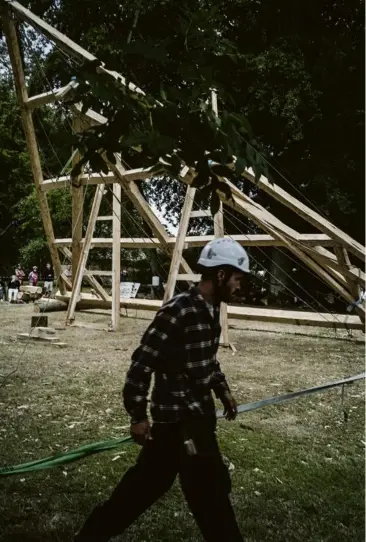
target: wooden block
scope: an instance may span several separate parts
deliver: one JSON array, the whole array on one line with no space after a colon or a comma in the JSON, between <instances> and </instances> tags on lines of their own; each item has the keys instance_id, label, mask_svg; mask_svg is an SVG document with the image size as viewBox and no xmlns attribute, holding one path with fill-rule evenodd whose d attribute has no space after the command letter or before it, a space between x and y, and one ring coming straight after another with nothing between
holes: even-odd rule
<instances>
[{"instance_id":1,"label":"wooden block","mask_svg":"<svg viewBox=\"0 0 366 542\"><path fill-rule=\"evenodd\" d=\"M33 337L44 338L56 337L56 333L55 329L51 328L49 328L37 327L32 334Z\"/></svg>"},{"instance_id":2,"label":"wooden block","mask_svg":"<svg viewBox=\"0 0 366 542\"><path fill-rule=\"evenodd\" d=\"M43 327L47 328L48 326L48 316L44 315L37 315L31 317L31 327L34 328Z\"/></svg>"},{"instance_id":3,"label":"wooden block","mask_svg":"<svg viewBox=\"0 0 366 542\"><path fill-rule=\"evenodd\" d=\"M50 343L56 343L60 342L58 337L45 337L33 336L27 333L22 333L17 335L18 340L28 341L37 342L35 341Z\"/></svg>"}]
</instances>

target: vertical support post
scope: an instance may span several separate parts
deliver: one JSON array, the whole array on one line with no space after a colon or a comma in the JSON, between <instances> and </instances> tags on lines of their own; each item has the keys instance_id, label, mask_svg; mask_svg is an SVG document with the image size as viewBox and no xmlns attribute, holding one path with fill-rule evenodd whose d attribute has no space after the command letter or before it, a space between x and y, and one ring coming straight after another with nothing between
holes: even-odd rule
<instances>
[{"instance_id":1,"label":"vertical support post","mask_svg":"<svg viewBox=\"0 0 366 542\"><path fill-rule=\"evenodd\" d=\"M227 303L221 303L220 318L222 330L222 333L220 341L221 345L226 347L230 346L229 339L228 328ZM224 237L223 202L220 199L220 206L218 211L214 217L214 234L216 238ZM211 90L211 98L212 108L216 116L218 116L217 94L215 90Z\"/></svg>"},{"instance_id":2,"label":"vertical support post","mask_svg":"<svg viewBox=\"0 0 366 542\"><path fill-rule=\"evenodd\" d=\"M27 107L28 95L25 83L24 71L16 29L10 10L3 4L0 11L3 22L3 27L5 35L13 72L16 92L20 107L24 133L25 135L37 197L39 202L41 216L49 249L54 270L59 286L61 293L65 293L65 288L64 284L60 278L62 273L60 258L55 243L55 237L46 194L42 191L43 175L31 110Z\"/></svg>"},{"instance_id":3,"label":"vertical support post","mask_svg":"<svg viewBox=\"0 0 366 542\"><path fill-rule=\"evenodd\" d=\"M191 212L196 191L196 188L188 185L182 212L178 231L171 262L168 279L165 290L164 297L164 302L168 301L174 294L178 274L185 242Z\"/></svg>"},{"instance_id":4,"label":"vertical support post","mask_svg":"<svg viewBox=\"0 0 366 542\"><path fill-rule=\"evenodd\" d=\"M66 323L69 324L74 320L75 309L81 290L82 282L85 269L90 249L95 227L97 217L98 217L100 206L104 192L105 184L97 185L94 197L84 241L76 273L74 282L66 317Z\"/></svg>"},{"instance_id":5,"label":"vertical support post","mask_svg":"<svg viewBox=\"0 0 366 542\"><path fill-rule=\"evenodd\" d=\"M82 245L83 207L83 188L81 174L75 177L71 177L72 210L72 282L74 282L81 253ZM73 116L73 132L78 134L82 129L82 123L79 117ZM77 164L81 157L80 153L78 152L73 155L72 164L73 166Z\"/></svg>"},{"instance_id":6,"label":"vertical support post","mask_svg":"<svg viewBox=\"0 0 366 542\"><path fill-rule=\"evenodd\" d=\"M343 247L334 247L335 254L340 265L342 270L347 270L353 267L352 266L347 250ZM361 292L360 288L356 281L351 279L345 274L345 276L350 293L354 296L354 302L358 300ZM356 311L361 319L362 323L365 323L365 310L361 307L357 306Z\"/></svg>"},{"instance_id":7,"label":"vertical support post","mask_svg":"<svg viewBox=\"0 0 366 542\"><path fill-rule=\"evenodd\" d=\"M113 218L112 222L113 230L112 266L112 327L113 331L118 331L120 324L120 275L121 267L120 263L121 251L120 245L121 233L121 185L116 181L113 185Z\"/></svg>"}]
</instances>

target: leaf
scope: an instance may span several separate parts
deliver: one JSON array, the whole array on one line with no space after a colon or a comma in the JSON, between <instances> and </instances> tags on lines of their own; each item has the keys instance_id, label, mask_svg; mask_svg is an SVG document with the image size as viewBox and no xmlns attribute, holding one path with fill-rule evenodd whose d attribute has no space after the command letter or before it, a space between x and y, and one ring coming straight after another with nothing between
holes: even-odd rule
<instances>
[{"instance_id":1,"label":"leaf","mask_svg":"<svg viewBox=\"0 0 366 542\"><path fill-rule=\"evenodd\" d=\"M230 186L226 183L219 181L217 184L217 189L224 193L227 200L228 199L232 199L232 192Z\"/></svg>"},{"instance_id":2,"label":"leaf","mask_svg":"<svg viewBox=\"0 0 366 542\"><path fill-rule=\"evenodd\" d=\"M211 170L217 175L223 177L225 177L229 175L230 174L230 170L224 165L220 164L216 164L211 166Z\"/></svg>"},{"instance_id":3,"label":"leaf","mask_svg":"<svg viewBox=\"0 0 366 542\"><path fill-rule=\"evenodd\" d=\"M93 171L96 172L100 172L100 171L106 174L108 174L109 170L105 162L102 158L100 154L96 152L94 152L89 158L90 165Z\"/></svg>"},{"instance_id":4,"label":"leaf","mask_svg":"<svg viewBox=\"0 0 366 542\"><path fill-rule=\"evenodd\" d=\"M215 216L219 210L220 208L220 201L221 201L216 191L213 191L211 195L210 209L211 209L212 216Z\"/></svg>"},{"instance_id":5,"label":"leaf","mask_svg":"<svg viewBox=\"0 0 366 542\"><path fill-rule=\"evenodd\" d=\"M247 161L245 157L241 156L239 156L236 161L235 164L235 173L239 175L241 175L245 170L247 166Z\"/></svg>"},{"instance_id":6,"label":"leaf","mask_svg":"<svg viewBox=\"0 0 366 542\"><path fill-rule=\"evenodd\" d=\"M107 150L106 152L106 156L109 162L110 162L114 165L116 164L116 160L115 153L113 151Z\"/></svg>"}]
</instances>

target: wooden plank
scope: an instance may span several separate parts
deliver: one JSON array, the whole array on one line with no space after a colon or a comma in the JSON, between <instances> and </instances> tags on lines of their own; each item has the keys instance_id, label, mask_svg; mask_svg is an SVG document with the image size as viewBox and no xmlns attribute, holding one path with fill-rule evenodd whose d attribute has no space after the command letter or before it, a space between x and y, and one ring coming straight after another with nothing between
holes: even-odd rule
<instances>
[{"instance_id":1,"label":"wooden plank","mask_svg":"<svg viewBox=\"0 0 366 542\"><path fill-rule=\"evenodd\" d=\"M72 283L74 282L82 249L82 245L81 243L83 236L83 218L84 190L80 179L81 175L79 175L71 178L72 211ZM73 117L72 127L74 134L82 131L82 121L77 117ZM72 166L75 166L81 159L81 155L78 151L73 153Z\"/></svg>"},{"instance_id":2,"label":"wooden plank","mask_svg":"<svg viewBox=\"0 0 366 542\"><path fill-rule=\"evenodd\" d=\"M75 88L77 88L78 84L76 81L70 81L68 84L60 88L55 89L29 98L26 103L28 108L33 109L39 107L43 105L52 103L63 100L70 97L70 95Z\"/></svg>"},{"instance_id":3,"label":"wooden plank","mask_svg":"<svg viewBox=\"0 0 366 542\"><path fill-rule=\"evenodd\" d=\"M241 175L275 198L275 199L294 211L300 216L323 232L327 234L349 250L356 256L365 262L365 248L359 243L319 214L301 202L277 185L269 182L267 178L263 176L256 180L253 172L250 168Z\"/></svg>"},{"instance_id":4,"label":"wooden plank","mask_svg":"<svg viewBox=\"0 0 366 542\"><path fill-rule=\"evenodd\" d=\"M56 278L62 291L65 291L64 283L59 280L62 272L58 251L54 244L55 239L52 222L46 195L42 192L41 187L43 181L43 177L36 136L33 123L32 114L26 105L28 98L23 67L15 25L11 19L10 4L3 3L1 9L2 22L13 72L17 97L20 105L22 121L27 145L36 193L39 203L41 216Z\"/></svg>"},{"instance_id":5,"label":"wooden plank","mask_svg":"<svg viewBox=\"0 0 366 542\"><path fill-rule=\"evenodd\" d=\"M210 210L194 210L196 211L192 211L190 215L190 218L196 218L207 217L212 218L212 216Z\"/></svg>"},{"instance_id":6,"label":"wooden plank","mask_svg":"<svg viewBox=\"0 0 366 542\"><path fill-rule=\"evenodd\" d=\"M106 175L103 173L90 173L81 175L81 181L83 185L112 184L116 181L116 176L110 172ZM69 175L61 176L57 178L45 180L42 185L42 190L46 192L53 189L69 188L71 179ZM149 180L153 174L150 169L139 168L125 171L125 181L136 181Z\"/></svg>"},{"instance_id":7,"label":"wooden plank","mask_svg":"<svg viewBox=\"0 0 366 542\"><path fill-rule=\"evenodd\" d=\"M220 344L225 346L229 346L228 318L227 311L227 303L221 303L220 308L220 321L222 330L221 333ZM218 211L214 217L214 232L215 238L221 238L225 236L224 224L223 205L222 200L220 200L220 206ZM218 104L217 93L214 89L211 92L211 97L212 109L216 117L218 117Z\"/></svg>"},{"instance_id":8,"label":"wooden plank","mask_svg":"<svg viewBox=\"0 0 366 542\"><path fill-rule=\"evenodd\" d=\"M348 253L346 249L342 247L335 247L335 253L342 270L346 278L348 283L348 287L355 301L359 300L361 289L360 291L360 286L364 288L365 286L365 281L359 285L355 279L349 277L348 272L354 268L350 261ZM364 307L360 307L364 311L357 311L363 323L365 323L365 314Z\"/></svg>"},{"instance_id":9,"label":"wooden plank","mask_svg":"<svg viewBox=\"0 0 366 542\"><path fill-rule=\"evenodd\" d=\"M101 216L97 217L97 221L111 221L113 220L113 216L111 215L109 216Z\"/></svg>"},{"instance_id":10,"label":"wooden plank","mask_svg":"<svg viewBox=\"0 0 366 542\"><path fill-rule=\"evenodd\" d=\"M184 281L196 283L200 281L201 279L201 275L199 274L189 273L185 273L181 274L177 274L177 276L176 280L179 281Z\"/></svg>"},{"instance_id":11,"label":"wooden plank","mask_svg":"<svg viewBox=\"0 0 366 542\"><path fill-rule=\"evenodd\" d=\"M108 276L112 277L113 276L113 272L110 270L96 270L93 269L89 270L85 270L84 272L84 276Z\"/></svg>"},{"instance_id":12,"label":"wooden plank","mask_svg":"<svg viewBox=\"0 0 366 542\"><path fill-rule=\"evenodd\" d=\"M94 231L97 217L99 212L100 206L104 191L104 185L96 186L96 189L90 214L84 242L75 277L73 284L73 288L69 305L66 317L66 323L68 324L74 320L75 309L78 298L80 296L82 281L88 257L92 238Z\"/></svg>"},{"instance_id":13,"label":"wooden plank","mask_svg":"<svg viewBox=\"0 0 366 542\"><path fill-rule=\"evenodd\" d=\"M220 344L225 346L229 346L228 320L227 311L227 303L221 303L220 310L220 320L222 331L220 340ZM225 236L224 233L223 208L223 204L221 200L219 210L214 217L214 230L215 238L220 238Z\"/></svg>"},{"instance_id":14,"label":"wooden plank","mask_svg":"<svg viewBox=\"0 0 366 542\"><path fill-rule=\"evenodd\" d=\"M166 302L173 297L177 280L187 233L190 216L196 191L196 188L191 186L187 186L186 194L183 206L175 245L173 253L167 282L164 295L164 302ZM191 280L193 279L186 278L182 280Z\"/></svg>"},{"instance_id":15,"label":"wooden plank","mask_svg":"<svg viewBox=\"0 0 366 542\"><path fill-rule=\"evenodd\" d=\"M120 281L121 267L120 263L121 257L121 249L120 245L121 233L121 185L116 182L113 186L113 201L112 206L113 210L112 223L113 235L112 258L112 327L113 331L117 331L120 326Z\"/></svg>"},{"instance_id":16,"label":"wooden plank","mask_svg":"<svg viewBox=\"0 0 366 542\"><path fill-rule=\"evenodd\" d=\"M361 270L354 266L346 267L348 266L342 266L339 262L336 255L327 250L322 247L303 247L303 250L315 259L326 265L330 269L332 274L339 280L347 284L351 281L359 284L361 287L365 284L366 276ZM343 247L338 247L340 251L345 250ZM334 250L338 250L336 246Z\"/></svg>"},{"instance_id":17,"label":"wooden plank","mask_svg":"<svg viewBox=\"0 0 366 542\"><path fill-rule=\"evenodd\" d=\"M95 279L93 271L89 274L89 270L85 269L84 274L85 280L87 281L100 297L100 298L105 301L110 298L109 297L107 293L98 281ZM70 250L66 247L61 247L61 250L66 257L71 261L72 257L72 254ZM69 288L67 289L72 290L72 286L70 282Z\"/></svg>"},{"instance_id":18,"label":"wooden plank","mask_svg":"<svg viewBox=\"0 0 366 542\"><path fill-rule=\"evenodd\" d=\"M285 246L285 243L276 239L272 236L267 234L257 234L249 235L239 234L237 235L227 236L237 241L243 246ZM161 243L156 236L155 238L121 238L121 248L129 248L133 249L146 248L155 248ZM213 235L204 235L200 236L187 236L184 243L189 247L202 247L215 238ZM298 238L311 245L321 242L326 244L328 240L332 242L328 236L321 234L299 234ZM112 238L93 238L91 248L105 248L112 247ZM55 239L55 246L71 246L71 238ZM176 237L169 237L167 243L173 246L176 242Z\"/></svg>"},{"instance_id":19,"label":"wooden plank","mask_svg":"<svg viewBox=\"0 0 366 542\"><path fill-rule=\"evenodd\" d=\"M80 180L84 186L85 185L112 184L115 180L115 176L110 173L107 175L102 175L98 173L94 173L86 174L85 173L80 176ZM66 175L55 178L48 179L43 181L42 190L46 192L53 189L63 189L70 188L71 184L71 175Z\"/></svg>"},{"instance_id":20,"label":"wooden plank","mask_svg":"<svg viewBox=\"0 0 366 542\"><path fill-rule=\"evenodd\" d=\"M335 329L344 329L365 330L358 316L346 314L335 314L311 312L258 308L246 306L232 306L228 305L228 318L235 319L253 321L257 321L280 324L302 325ZM121 308L151 311L156 312L163 305L161 300L136 299L121 299ZM83 293L80 297L80 301L77 308L81 310L86 309L93 309L97 308L110 309L112 300L103 301L96 299L89 295ZM71 294L67 293L66 295L56 295L56 299L65 303L69 303Z\"/></svg>"}]
</instances>

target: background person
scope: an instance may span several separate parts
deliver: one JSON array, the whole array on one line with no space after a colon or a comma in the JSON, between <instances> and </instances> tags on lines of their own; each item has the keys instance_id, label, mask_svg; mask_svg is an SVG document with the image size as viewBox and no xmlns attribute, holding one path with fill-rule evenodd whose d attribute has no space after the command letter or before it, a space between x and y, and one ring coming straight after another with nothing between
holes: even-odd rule
<instances>
[{"instance_id":1,"label":"background person","mask_svg":"<svg viewBox=\"0 0 366 542\"><path fill-rule=\"evenodd\" d=\"M37 286L39 277L38 274L38 270L37 266L33 266L32 271L29 273L28 280L30 286Z\"/></svg>"},{"instance_id":2,"label":"background person","mask_svg":"<svg viewBox=\"0 0 366 542\"><path fill-rule=\"evenodd\" d=\"M14 273L11 278L8 285L8 300L11 304L13 302L17 302L19 293L20 283L18 279Z\"/></svg>"},{"instance_id":3,"label":"background person","mask_svg":"<svg viewBox=\"0 0 366 542\"><path fill-rule=\"evenodd\" d=\"M43 285L44 293L45 297L49 297L52 295L54 279L54 272L52 267L50 263L47 263L46 266L44 273L44 287Z\"/></svg>"}]
</instances>

